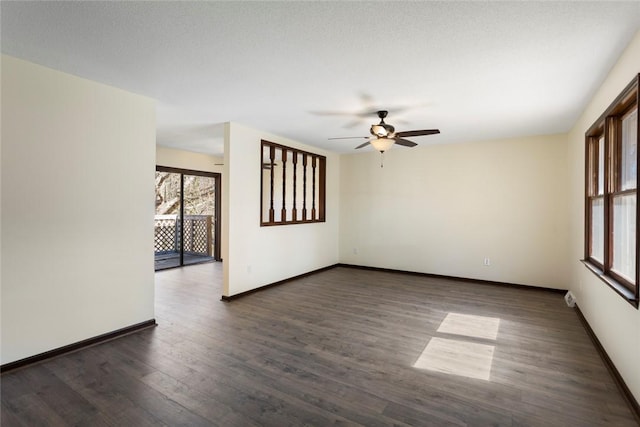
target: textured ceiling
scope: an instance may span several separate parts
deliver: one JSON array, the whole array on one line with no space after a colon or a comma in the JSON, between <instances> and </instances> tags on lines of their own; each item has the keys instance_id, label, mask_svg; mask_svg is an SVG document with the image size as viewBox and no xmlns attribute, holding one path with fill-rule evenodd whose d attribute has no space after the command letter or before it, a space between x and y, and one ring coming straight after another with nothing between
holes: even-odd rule
<instances>
[{"instance_id":1,"label":"textured ceiling","mask_svg":"<svg viewBox=\"0 0 640 427\"><path fill-rule=\"evenodd\" d=\"M412 138L420 144L471 141L567 131L640 26L640 2L185 2L1 2L1 46L4 53L154 98L158 101L157 134L159 144L220 155L223 122L233 121L333 151L348 152L359 143L350 140L328 141L329 136L365 136L376 116L358 117L357 113L379 109L389 109L388 121L399 130L439 128L442 134Z\"/></svg>"}]
</instances>

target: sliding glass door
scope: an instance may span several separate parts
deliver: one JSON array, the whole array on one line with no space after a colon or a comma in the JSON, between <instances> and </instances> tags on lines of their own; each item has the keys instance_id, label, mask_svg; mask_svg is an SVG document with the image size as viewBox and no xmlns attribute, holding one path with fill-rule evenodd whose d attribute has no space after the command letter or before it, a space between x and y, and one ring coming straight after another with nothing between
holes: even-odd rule
<instances>
[{"instance_id":1,"label":"sliding glass door","mask_svg":"<svg viewBox=\"0 0 640 427\"><path fill-rule=\"evenodd\" d=\"M187 265L220 260L220 220L220 174L162 167L158 166L156 170L155 252L155 269L159 270Z\"/></svg>"},{"instance_id":2,"label":"sliding glass door","mask_svg":"<svg viewBox=\"0 0 640 427\"><path fill-rule=\"evenodd\" d=\"M175 267L182 265L181 253L181 228L182 224L181 215L182 185L182 177L180 173L176 173L156 170L155 184L156 192L154 226L154 250L155 268L156 270Z\"/></svg>"},{"instance_id":3,"label":"sliding glass door","mask_svg":"<svg viewBox=\"0 0 640 427\"><path fill-rule=\"evenodd\" d=\"M183 264L188 265L213 260L214 256L216 235L214 226L215 217L215 203L216 199L215 188L215 177L210 177L185 174L183 184L184 189L183 204L184 208L183 233L184 238L183 251Z\"/></svg>"}]
</instances>

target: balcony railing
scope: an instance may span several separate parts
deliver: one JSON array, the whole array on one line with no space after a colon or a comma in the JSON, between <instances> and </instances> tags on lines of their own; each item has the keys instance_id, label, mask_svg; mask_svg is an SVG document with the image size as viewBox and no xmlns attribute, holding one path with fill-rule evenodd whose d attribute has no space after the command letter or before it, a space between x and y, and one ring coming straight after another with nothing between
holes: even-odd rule
<instances>
[{"instance_id":1,"label":"balcony railing","mask_svg":"<svg viewBox=\"0 0 640 427\"><path fill-rule=\"evenodd\" d=\"M207 256L213 256L213 215L185 215L183 223L184 225L184 253ZM180 252L180 223L178 215L156 215L154 229L155 233L154 240L154 249L156 254L162 254Z\"/></svg>"}]
</instances>

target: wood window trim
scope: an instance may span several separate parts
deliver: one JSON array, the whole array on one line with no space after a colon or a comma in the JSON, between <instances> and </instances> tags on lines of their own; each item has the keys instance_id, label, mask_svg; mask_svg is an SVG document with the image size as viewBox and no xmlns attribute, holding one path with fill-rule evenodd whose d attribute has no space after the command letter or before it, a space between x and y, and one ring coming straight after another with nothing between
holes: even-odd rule
<instances>
[{"instance_id":1,"label":"wood window trim","mask_svg":"<svg viewBox=\"0 0 640 427\"><path fill-rule=\"evenodd\" d=\"M633 79L585 133L585 202L584 257L582 261L588 269L628 302L636 308L640 306L640 266L638 260L640 245L640 200L638 200L638 190L640 186L640 174L636 173L636 186L632 189L622 189L620 172L622 159L622 119L640 106L640 73ZM613 270L613 220L614 198L631 194L636 194L635 221L636 228L635 245L636 253L634 282L630 281ZM592 201L603 198L603 246L604 252L602 262L592 257L592 232L593 228ZM598 143L604 135L604 194L598 194ZM640 150L636 149L636 169L640 162ZM640 119L637 131L640 138Z\"/></svg>"},{"instance_id":2,"label":"wood window trim","mask_svg":"<svg viewBox=\"0 0 640 427\"><path fill-rule=\"evenodd\" d=\"M260 211L260 226L273 226L318 223L326 222L326 157L318 154L264 140L261 140L260 168L261 172ZM280 150L285 159L282 163L282 182L275 182L273 170L276 163L276 150ZM269 195L265 194L265 161L264 157L265 147L268 151L269 177ZM289 207L286 203L289 189L287 183L287 176L291 177L292 187L290 188L293 205ZM280 206L274 206L274 195L277 191L281 192L282 200ZM302 181L302 195L297 190L297 184ZM291 153L291 161L287 161L287 153ZM275 214L276 210L281 212L278 220ZM265 206L265 196L269 199ZM301 154L301 160L297 156ZM287 219L290 215L291 219Z\"/></svg>"}]
</instances>

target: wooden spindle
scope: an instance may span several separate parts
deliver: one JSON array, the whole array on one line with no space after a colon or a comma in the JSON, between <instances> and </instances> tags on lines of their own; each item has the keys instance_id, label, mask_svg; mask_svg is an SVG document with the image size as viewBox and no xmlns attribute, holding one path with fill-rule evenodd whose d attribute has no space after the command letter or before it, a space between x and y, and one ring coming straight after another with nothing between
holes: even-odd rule
<instances>
[{"instance_id":1,"label":"wooden spindle","mask_svg":"<svg viewBox=\"0 0 640 427\"><path fill-rule=\"evenodd\" d=\"M275 213L274 208L274 169L275 147L270 145L270 200L269 219L269 223L273 223L275 219L274 216Z\"/></svg>"},{"instance_id":2,"label":"wooden spindle","mask_svg":"<svg viewBox=\"0 0 640 427\"><path fill-rule=\"evenodd\" d=\"M286 210L286 170L287 150L282 148L282 198L281 221L287 221Z\"/></svg>"},{"instance_id":3,"label":"wooden spindle","mask_svg":"<svg viewBox=\"0 0 640 427\"><path fill-rule=\"evenodd\" d=\"M303 196L302 215L302 219L305 220L307 219L306 197L307 193L307 154L303 152Z\"/></svg>"},{"instance_id":4,"label":"wooden spindle","mask_svg":"<svg viewBox=\"0 0 640 427\"><path fill-rule=\"evenodd\" d=\"M297 190L297 163L298 155L296 152L292 152L293 158L292 163L293 161L293 199L292 216L292 220L295 221L297 220L297 206L296 202Z\"/></svg>"},{"instance_id":5,"label":"wooden spindle","mask_svg":"<svg viewBox=\"0 0 640 427\"><path fill-rule=\"evenodd\" d=\"M311 216L314 221L316 218L316 208L315 201L316 195L315 197L316 191L316 156L313 156L312 159L312 205Z\"/></svg>"}]
</instances>

